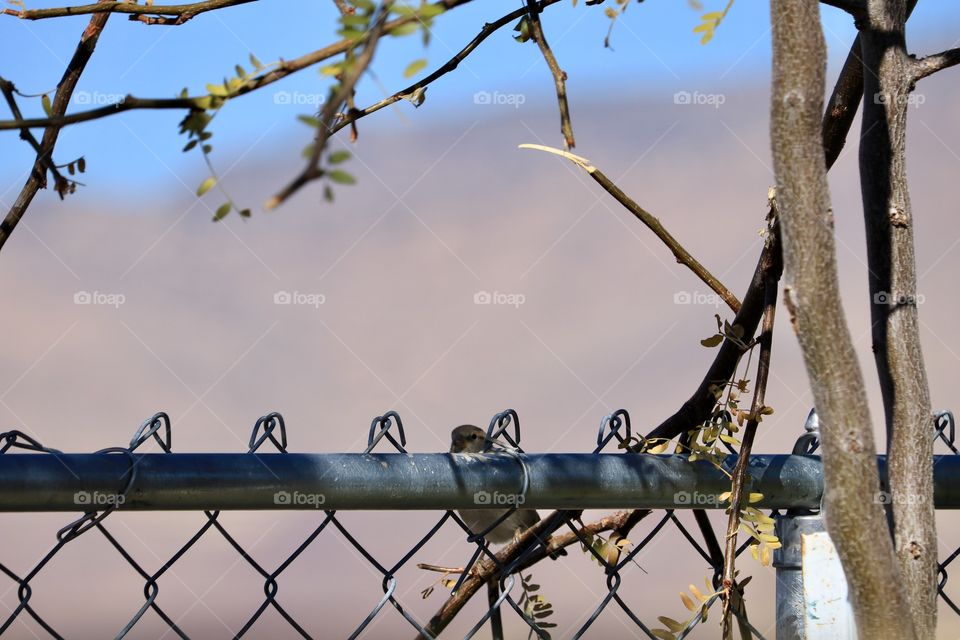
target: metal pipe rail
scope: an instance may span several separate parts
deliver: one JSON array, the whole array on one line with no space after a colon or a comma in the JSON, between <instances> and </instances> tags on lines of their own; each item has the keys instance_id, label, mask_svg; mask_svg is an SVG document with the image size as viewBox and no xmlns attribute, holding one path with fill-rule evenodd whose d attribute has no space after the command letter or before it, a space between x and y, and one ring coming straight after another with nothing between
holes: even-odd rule
<instances>
[{"instance_id":1,"label":"metal pipe rail","mask_svg":"<svg viewBox=\"0 0 960 640\"><path fill-rule=\"evenodd\" d=\"M378 510L437 510L509 506L521 502L524 507L543 509L572 508L724 508L716 497L729 489L729 479L709 462L690 462L678 455L590 454L309 454L287 453L260 454L134 453L122 451L91 454L21 454L0 456L0 512L92 511L115 505L121 510L249 510L272 509ZM818 509L824 484L819 456L789 455L753 455L750 463L751 491L764 494L755 506L767 509ZM960 456L937 456L934 463L936 508L960 509ZM881 474L885 478L885 456L878 456ZM736 456L728 456L724 465L732 469Z\"/></svg>"}]
</instances>

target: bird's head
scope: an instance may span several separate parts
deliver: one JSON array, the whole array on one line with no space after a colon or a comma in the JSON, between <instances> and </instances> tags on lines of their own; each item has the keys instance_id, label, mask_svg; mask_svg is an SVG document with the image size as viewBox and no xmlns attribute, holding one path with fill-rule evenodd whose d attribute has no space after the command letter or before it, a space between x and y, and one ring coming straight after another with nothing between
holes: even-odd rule
<instances>
[{"instance_id":1,"label":"bird's head","mask_svg":"<svg viewBox=\"0 0 960 640\"><path fill-rule=\"evenodd\" d=\"M485 432L481 429L472 425L463 425L452 430L450 453L480 453L489 449L489 446Z\"/></svg>"}]
</instances>

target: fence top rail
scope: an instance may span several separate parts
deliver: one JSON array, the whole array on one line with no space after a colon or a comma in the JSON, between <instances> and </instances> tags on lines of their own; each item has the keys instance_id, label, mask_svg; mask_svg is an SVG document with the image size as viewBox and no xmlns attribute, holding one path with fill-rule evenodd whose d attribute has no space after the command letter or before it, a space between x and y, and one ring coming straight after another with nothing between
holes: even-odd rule
<instances>
[{"instance_id":1,"label":"fence top rail","mask_svg":"<svg viewBox=\"0 0 960 640\"><path fill-rule=\"evenodd\" d=\"M379 510L440 510L464 508L500 508L517 504L536 509L581 508L725 508L717 496L729 490L729 478L709 462L688 462L683 456L635 454L462 454L152 453L142 454L120 451L89 454L38 453L0 455L0 512L93 511L114 505L121 510L249 510L272 509ZM751 490L764 496L754 507L770 509L819 509L823 489L822 468L819 456L789 455L753 455L750 463ZM960 456L936 456L935 466L935 502L938 509L960 509ZM899 498L882 493L868 498L882 503ZM885 477L885 457L878 456L881 477ZM724 465L731 469L736 456L729 456Z\"/></svg>"}]
</instances>

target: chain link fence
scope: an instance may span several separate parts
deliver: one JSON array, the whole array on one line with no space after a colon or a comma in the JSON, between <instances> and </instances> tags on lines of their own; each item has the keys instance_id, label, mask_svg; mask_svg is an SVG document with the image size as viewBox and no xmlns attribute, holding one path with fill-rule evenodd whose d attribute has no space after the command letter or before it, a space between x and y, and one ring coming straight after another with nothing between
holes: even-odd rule
<instances>
[{"instance_id":1,"label":"chain link fence","mask_svg":"<svg viewBox=\"0 0 960 640\"><path fill-rule=\"evenodd\" d=\"M558 510L510 543L505 550L489 545L484 536L513 513L516 504L483 531L472 531L454 509L448 510L394 564L382 563L338 517L338 511L284 490L273 492L276 508L324 509L318 525L277 565L259 561L221 522L221 510L202 510L205 521L166 560L151 568L133 555L110 529L111 515L140 500L139 509L151 509L148 498L138 492L145 474L141 447L152 440L166 456L173 456L170 418L160 412L141 424L127 447L109 447L95 453L122 461L122 480L111 493L82 489L72 494L73 508L63 508L42 488L44 472L31 472L38 458L56 458L82 487L84 471L74 471L68 456L19 431L0 433L0 492L6 511L84 511L83 515L60 528L50 549L26 572L14 572L0 551L0 592L16 591L16 605L1 613L0 637L42 637L33 632L22 635L27 618L51 638L79 637L77 629L58 628L36 601L40 577L56 572L57 559L81 536L101 536L143 583L143 603L116 632L115 638L133 637L148 611L156 615L171 637L190 637L161 601L161 582L201 540L220 537L262 580L263 599L236 628L234 638L255 637L254 627L270 610L298 637L311 638L303 619L284 607L278 596L279 584L285 574L325 532L337 531L381 579L382 595L348 637L359 638L386 609L392 609L406 622L391 630L391 636L437 637L473 593L486 591L486 611L464 637L503 637L503 618L510 616L522 621L528 637L550 638L551 634L577 638L587 635L598 618L608 608L618 608L633 625L632 636L650 638L685 637L706 618L706 611L718 607L723 565L722 545L704 511L694 510L695 529L681 522L675 509L638 508L611 516L598 523L584 523L580 510ZM655 621L658 612L639 611L629 605L623 594L642 586L625 583L623 572L654 539L673 529L712 570L712 581L692 608L693 617L680 625ZM557 561L564 545L588 553L603 569L607 592L599 602L584 603L584 614L577 628L559 629L551 622L552 608L528 573L532 564L549 556ZM438 590L449 599L430 621L414 615L398 595L400 569L413 565L415 557L442 527L457 527L476 548L465 567L450 567L416 564L422 570L440 572L441 579L421 594L425 597ZM502 455L521 470L520 497L527 494L530 484L529 458L521 449L518 414L510 409L493 417L486 433ZM406 435L399 415L393 411L372 420L364 453L406 454ZM640 457L625 450L632 437L629 414L622 409L602 419L593 454L610 453ZM281 414L273 413L258 419L249 439L248 453L288 453L287 429ZM955 424L950 411L936 415L936 439L949 452L939 460L958 455ZM960 607L947 593L948 571L960 553L959 547L939 563L938 594L949 610L960 618ZM804 457L817 449L816 422L808 419L807 430L792 453ZM732 607L740 633L758 639L765 635L751 624L744 607ZM779 504L770 514L778 518L815 513L814 509ZM631 543L625 535L643 518L656 522L641 539ZM83 576L66 576L60 580L75 580L77 591L96 581ZM701 506L674 494L673 502L679 509ZM433 481L425 471L414 479L425 487ZM15 459L19 464L14 473L2 471ZM322 615L330 615L337 605L328 602ZM738 556L752 544L749 538L738 548ZM700 486L678 486L688 495ZM494 467L478 473L496 474ZM202 478L205 469L194 470Z\"/></svg>"}]
</instances>

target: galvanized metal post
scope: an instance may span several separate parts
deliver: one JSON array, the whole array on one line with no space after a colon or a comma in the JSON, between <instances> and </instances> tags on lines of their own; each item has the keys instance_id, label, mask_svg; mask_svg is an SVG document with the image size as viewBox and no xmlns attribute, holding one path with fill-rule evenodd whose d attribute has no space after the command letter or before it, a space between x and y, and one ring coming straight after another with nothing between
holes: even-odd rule
<instances>
[{"instance_id":1,"label":"galvanized metal post","mask_svg":"<svg viewBox=\"0 0 960 640\"><path fill-rule=\"evenodd\" d=\"M839 559L825 528L822 513L800 515L792 511L777 517L777 531L782 547L775 551L773 563L776 569L776 636L777 640L856 640L856 630L852 610L847 597L847 585Z\"/></svg>"}]
</instances>

